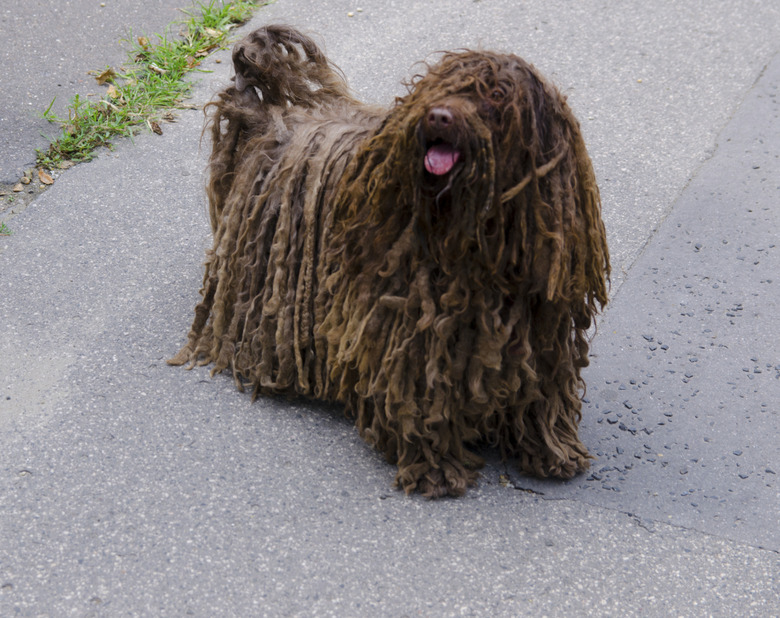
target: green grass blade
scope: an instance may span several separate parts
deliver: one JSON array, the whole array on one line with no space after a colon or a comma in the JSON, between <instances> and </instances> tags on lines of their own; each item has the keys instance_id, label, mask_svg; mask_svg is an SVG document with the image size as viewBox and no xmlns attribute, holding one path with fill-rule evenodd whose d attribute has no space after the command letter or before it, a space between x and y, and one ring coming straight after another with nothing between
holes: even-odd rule
<instances>
[{"instance_id":1,"label":"green grass blade","mask_svg":"<svg viewBox=\"0 0 780 618\"><path fill-rule=\"evenodd\" d=\"M115 137L131 137L138 131L161 118L163 112L179 106L191 93L191 84L183 80L187 74L198 69L201 59L216 50L225 48L229 44L228 30L248 20L255 9L269 3L261 0L239 0L223 3L212 0L207 4L199 4L199 13L184 12L190 17L183 25L183 32L180 37L170 38L166 35L158 35L155 45L141 36L133 43L128 55L129 63L108 79L108 92L99 100L84 99L77 94L69 104L67 119L59 117L51 111L54 99L43 113L43 117L61 127L61 135L52 142L47 150L37 152L37 162L40 167L54 168L66 161L86 161L94 157L94 151L101 146L109 146Z\"/></svg>"}]
</instances>

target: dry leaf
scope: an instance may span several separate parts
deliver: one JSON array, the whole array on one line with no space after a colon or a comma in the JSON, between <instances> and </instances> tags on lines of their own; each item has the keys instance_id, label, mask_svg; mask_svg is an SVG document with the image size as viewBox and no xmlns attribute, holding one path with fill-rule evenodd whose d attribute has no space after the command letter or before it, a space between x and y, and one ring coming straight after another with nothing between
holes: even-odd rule
<instances>
[{"instance_id":1,"label":"dry leaf","mask_svg":"<svg viewBox=\"0 0 780 618\"><path fill-rule=\"evenodd\" d=\"M210 37L215 38L220 38L224 34L222 31L206 27L204 30Z\"/></svg>"},{"instance_id":2,"label":"dry leaf","mask_svg":"<svg viewBox=\"0 0 780 618\"><path fill-rule=\"evenodd\" d=\"M145 51L147 51L149 47L149 42L148 38L143 36L138 36L137 41L140 47Z\"/></svg>"},{"instance_id":3,"label":"dry leaf","mask_svg":"<svg viewBox=\"0 0 780 618\"><path fill-rule=\"evenodd\" d=\"M120 95L120 94L117 88L112 84L110 84L108 88L107 94L110 98L115 99L117 99Z\"/></svg>"},{"instance_id":4,"label":"dry leaf","mask_svg":"<svg viewBox=\"0 0 780 618\"><path fill-rule=\"evenodd\" d=\"M18 193L18 192L22 192L24 189L23 185L21 183L17 183L12 189L12 191Z\"/></svg>"},{"instance_id":5,"label":"dry leaf","mask_svg":"<svg viewBox=\"0 0 780 618\"><path fill-rule=\"evenodd\" d=\"M102 85L113 80L116 76L116 72L110 67L109 67L97 76L96 79L99 85Z\"/></svg>"},{"instance_id":6,"label":"dry leaf","mask_svg":"<svg viewBox=\"0 0 780 618\"><path fill-rule=\"evenodd\" d=\"M187 56L186 59L187 64L187 68L191 69L200 64L200 62L193 56Z\"/></svg>"},{"instance_id":7,"label":"dry leaf","mask_svg":"<svg viewBox=\"0 0 780 618\"><path fill-rule=\"evenodd\" d=\"M176 118L174 114L172 112L168 111L162 115L162 119L167 122L172 123L176 122Z\"/></svg>"},{"instance_id":8,"label":"dry leaf","mask_svg":"<svg viewBox=\"0 0 780 618\"><path fill-rule=\"evenodd\" d=\"M205 57L209 55L212 51L219 48L219 43L213 43L204 46L199 49L195 54L196 57Z\"/></svg>"},{"instance_id":9,"label":"dry leaf","mask_svg":"<svg viewBox=\"0 0 780 618\"><path fill-rule=\"evenodd\" d=\"M155 121L150 121L149 124L150 127L153 132L159 135L160 135L164 134L159 124Z\"/></svg>"},{"instance_id":10,"label":"dry leaf","mask_svg":"<svg viewBox=\"0 0 780 618\"><path fill-rule=\"evenodd\" d=\"M70 168L74 166L76 164L72 161L68 160L69 161L61 161L58 165L59 168L65 170Z\"/></svg>"},{"instance_id":11,"label":"dry leaf","mask_svg":"<svg viewBox=\"0 0 780 618\"><path fill-rule=\"evenodd\" d=\"M38 169L38 176L41 183L45 185L49 185L53 184L54 180L48 173L41 169Z\"/></svg>"}]
</instances>

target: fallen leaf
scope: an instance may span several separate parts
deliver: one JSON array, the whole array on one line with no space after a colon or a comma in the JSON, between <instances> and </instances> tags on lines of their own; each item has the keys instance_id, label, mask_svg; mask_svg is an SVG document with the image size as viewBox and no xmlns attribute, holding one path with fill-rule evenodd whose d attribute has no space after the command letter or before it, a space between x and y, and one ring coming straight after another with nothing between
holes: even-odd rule
<instances>
[{"instance_id":1,"label":"fallen leaf","mask_svg":"<svg viewBox=\"0 0 780 618\"><path fill-rule=\"evenodd\" d=\"M108 88L107 94L110 98L115 99L117 99L120 95L119 90L112 84L110 84Z\"/></svg>"},{"instance_id":2,"label":"fallen leaf","mask_svg":"<svg viewBox=\"0 0 780 618\"><path fill-rule=\"evenodd\" d=\"M23 176L20 180L21 184L26 185L30 184L32 179L26 176Z\"/></svg>"},{"instance_id":3,"label":"fallen leaf","mask_svg":"<svg viewBox=\"0 0 780 618\"><path fill-rule=\"evenodd\" d=\"M70 168L74 166L75 162L69 160L67 161L61 161L58 165L59 168L65 170Z\"/></svg>"},{"instance_id":4,"label":"fallen leaf","mask_svg":"<svg viewBox=\"0 0 780 618\"><path fill-rule=\"evenodd\" d=\"M172 123L176 122L176 118L174 114L172 112L168 111L162 115L162 119L167 122Z\"/></svg>"},{"instance_id":5,"label":"fallen leaf","mask_svg":"<svg viewBox=\"0 0 780 618\"><path fill-rule=\"evenodd\" d=\"M210 37L215 38L220 38L224 34L222 31L207 27L203 29Z\"/></svg>"},{"instance_id":6,"label":"fallen leaf","mask_svg":"<svg viewBox=\"0 0 780 618\"><path fill-rule=\"evenodd\" d=\"M53 184L54 180L48 173L41 169L38 169L38 176L41 183L45 185L49 185Z\"/></svg>"},{"instance_id":7,"label":"fallen leaf","mask_svg":"<svg viewBox=\"0 0 780 618\"><path fill-rule=\"evenodd\" d=\"M148 38L143 36L138 36L137 41L140 47L145 51L147 51L149 47L149 42Z\"/></svg>"},{"instance_id":8,"label":"fallen leaf","mask_svg":"<svg viewBox=\"0 0 780 618\"><path fill-rule=\"evenodd\" d=\"M12 191L18 193L18 192L22 192L24 189L22 183L17 183L12 189Z\"/></svg>"},{"instance_id":9,"label":"fallen leaf","mask_svg":"<svg viewBox=\"0 0 780 618\"><path fill-rule=\"evenodd\" d=\"M212 51L219 48L219 43L210 43L200 48L198 52L195 53L196 57L203 57L208 55Z\"/></svg>"},{"instance_id":10,"label":"fallen leaf","mask_svg":"<svg viewBox=\"0 0 780 618\"><path fill-rule=\"evenodd\" d=\"M200 64L200 62L193 56L187 56L186 59L187 64L187 68L191 69Z\"/></svg>"},{"instance_id":11,"label":"fallen leaf","mask_svg":"<svg viewBox=\"0 0 780 618\"><path fill-rule=\"evenodd\" d=\"M96 81L97 81L99 85L102 85L113 80L116 76L116 72L110 67L109 67L101 73L96 77Z\"/></svg>"},{"instance_id":12,"label":"fallen leaf","mask_svg":"<svg viewBox=\"0 0 780 618\"><path fill-rule=\"evenodd\" d=\"M159 135L160 135L164 134L159 124L155 121L150 121L149 124L150 127L153 132Z\"/></svg>"}]
</instances>

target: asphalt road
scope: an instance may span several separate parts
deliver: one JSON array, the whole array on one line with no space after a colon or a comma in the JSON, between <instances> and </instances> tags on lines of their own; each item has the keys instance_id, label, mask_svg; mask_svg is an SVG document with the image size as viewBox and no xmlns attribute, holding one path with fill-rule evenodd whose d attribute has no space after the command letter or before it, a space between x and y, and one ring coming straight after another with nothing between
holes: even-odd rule
<instances>
[{"instance_id":1,"label":"asphalt road","mask_svg":"<svg viewBox=\"0 0 780 618\"><path fill-rule=\"evenodd\" d=\"M582 123L600 183L615 275L611 304L598 324L581 435L597 458L591 472L567 483L543 482L522 476L491 453L479 487L462 499L430 502L391 489L394 470L368 448L336 410L304 402L251 398L236 391L228 377L167 367L163 361L181 346L192 316L209 235L202 184L207 144L199 147L202 113L188 110L161 135L143 135L66 172L27 209L6 221L14 234L0 241L0 615L324 615L343 616L780 615L780 445L780 356L776 342L779 284L780 7L772 3L638 2L366 0L360 3L281 0L259 11L250 27L281 20L314 31L363 99L388 103L415 69L413 64L439 49L480 46L514 51L535 64L564 90ZM195 102L204 103L229 77L227 62L212 62L196 89ZM73 14L74 33L89 21ZM96 4L72 2L73 12Z\"/></svg>"},{"instance_id":2,"label":"asphalt road","mask_svg":"<svg viewBox=\"0 0 780 618\"><path fill-rule=\"evenodd\" d=\"M35 164L35 149L44 149L59 130L41 116L53 101L52 111L61 117L67 117L67 105L76 95L100 94L100 89L89 71L101 71L108 66L118 66L127 60L128 49L127 40L135 36L164 33L171 22L187 18L179 7L191 10L193 3L187 0L157 0L153 2L105 0L60 0L53 2L46 0L0 0L0 27L2 34L0 45L0 65L4 68L0 83L0 184L14 184L26 169ZM168 32L175 34L179 28L174 24Z\"/></svg>"}]
</instances>

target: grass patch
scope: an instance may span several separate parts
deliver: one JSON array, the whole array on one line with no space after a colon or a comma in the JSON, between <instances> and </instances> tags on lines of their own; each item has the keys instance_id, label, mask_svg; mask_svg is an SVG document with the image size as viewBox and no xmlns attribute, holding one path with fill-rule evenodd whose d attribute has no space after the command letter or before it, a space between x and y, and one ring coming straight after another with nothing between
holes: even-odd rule
<instances>
[{"instance_id":1,"label":"grass patch","mask_svg":"<svg viewBox=\"0 0 780 618\"><path fill-rule=\"evenodd\" d=\"M201 60L216 50L228 47L230 29L245 22L251 17L253 10L269 2L261 0L236 0L224 3L211 0L208 4L200 4L191 11L184 11L189 18L183 22L181 34L173 39L166 35L157 35L157 43L152 43L145 37L138 37L128 55L129 63L118 70L108 68L97 76L99 84L108 84L107 93L98 100L89 99L76 95L69 105L67 118L62 118L51 112L54 100L43 113L44 118L61 126L61 134L45 151L37 150L37 166L51 169L62 166L67 161L80 162L92 159L97 148L110 145L110 141L117 137L131 137L145 127L161 134L159 121L173 119L170 109L188 107L182 103L190 94L192 86L183 79L189 72L198 71Z\"/></svg>"},{"instance_id":2,"label":"grass patch","mask_svg":"<svg viewBox=\"0 0 780 618\"><path fill-rule=\"evenodd\" d=\"M0 235L4 235L8 236L12 233L10 229L8 228L4 222L0 222Z\"/></svg>"}]
</instances>

